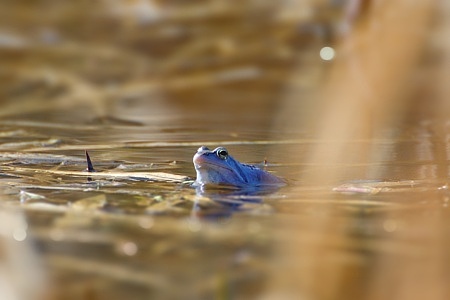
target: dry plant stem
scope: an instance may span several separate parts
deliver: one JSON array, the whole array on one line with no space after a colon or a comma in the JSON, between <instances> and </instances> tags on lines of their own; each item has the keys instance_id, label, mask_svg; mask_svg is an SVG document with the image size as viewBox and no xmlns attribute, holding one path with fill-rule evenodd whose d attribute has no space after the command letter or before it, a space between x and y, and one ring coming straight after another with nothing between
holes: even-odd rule
<instances>
[{"instance_id":1,"label":"dry plant stem","mask_svg":"<svg viewBox=\"0 0 450 300\"><path fill-rule=\"evenodd\" d=\"M311 162L319 162L325 165L332 165L338 162L363 162L373 160L370 143L359 149L353 141L360 139L372 139L388 128L394 118L402 118L397 114L410 104L405 98L406 83L416 63L421 50L433 1L424 1L420 3L404 0L402 1L379 1L372 4L366 17L357 24L353 31L343 38L337 49L337 60L331 72L329 81L320 97L322 105L320 111L318 130L318 139L326 142L326 144L318 144L312 151ZM337 180L349 170L334 168L332 173L328 171L325 175L329 181ZM319 170L305 179L321 184L325 180L323 170Z\"/></svg>"},{"instance_id":2,"label":"dry plant stem","mask_svg":"<svg viewBox=\"0 0 450 300\"><path fill-rule=\"evenodd\" d=\"M393 211L386 216L392 220L401 220L403 224L408 224L395 231L392 237L399 241L408 242L412 238L421 240L419 248L416 244L416 255L405 255L401 256L387 255L379 256L377 264L373 271L373 279L369 291L370 299L448 299L450 295L450 290L448 286L449 275L447 270L449 249L448 234L448 210L440 204L439 200L434 205L432 201L424 207L407 212ZM416 90L425 90L424 94L419 92L415 99L418 104L415 110L425 118L433 120L429 129L430 137L423 142L431 145L434 170L421 170L433 178L448 178L448 169L447 165L448 155L447 150L448 130L446 125L450 111L448 96L450 92L448 81L450 74L450 43L447 37L450 31L450 5L448 1L441 0L437 2L437 7L433 20L433 27L427 42L427 54L435 59L420 66L420 72L425 75ZM436 191L430 191L423 194L423 199L439 199L443 196ZM424 99L424 95L429 96Z\"/></svg>"},{"instance_id":3,"label":"dry plant stem","mask_svg":"<svg viewBox=\"0 0 450 300\"><path fill-rule=\"evenodd\" d=\"M337 182L344 177L365 178L368 174L381 176L382 169L372 169L368 167L361 173L350 174L346 164L367 162L381 159L385 153L372 153L372 143L355 143L356 140L377 138L390 126L395 119L403 118L402 113L413 104L406 95L408 79L417 65L417 61L423 48L431 14L436 1L421 1L402 0L398 1L371 1L363 18L354 23L354 27L340 42L336 48L337 58L323 92L317 92L321 104L318 110L317 139L325 142L315 144L311 150L310 164L329 166L312 170L302 181L306 184L320 185ZM337 219L326 218L331 207L324 206L320 216L312 218L315 241L306 247L292 238L283 245L280 256L290 270L283 269L285 275L277 274L272 286L274 295L282 294L285 299L298 299L298 294L308 299L362 299L366 297L376 299L389 299L389 290L384 294L385 288L390 286L383 276L392 270L385 264L392 258L382 252L379 259L370 257L370 261L356 262L342 258L326 246L330 236L344 240L350 239L348 233L352 220L347 216L339 225L333 222ZM420 297L409 297L414 294L404 292L391 299L425 299ZM401 288L414 288L411 276L406 278ZM411 273L411 268L405 268L398 271L398 276L403 276L405 271ZM380 269L372 268L377 260L381 260ZM372 286L367 282L372 276L375 282ZM427 224L430 228L436 228L436 222ZM431 268L431 275L436 275L436 269ZM440 288L439 284L425 288ZM342 167L328 167L335 166L338 161ZM296 125L294 119L291 127ZM400 263L399 268L406 267Z\"/></svg>"}]
</instances>

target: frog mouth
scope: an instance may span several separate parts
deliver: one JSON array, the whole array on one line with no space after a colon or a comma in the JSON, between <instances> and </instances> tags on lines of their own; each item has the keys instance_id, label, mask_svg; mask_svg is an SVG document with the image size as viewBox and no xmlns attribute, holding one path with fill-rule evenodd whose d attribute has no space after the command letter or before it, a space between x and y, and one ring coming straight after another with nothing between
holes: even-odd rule
<instances>
[{"instance_id":1,"label":"frog mouth","mask_svg":"<svg viewBox=\"0 0 450 300\"><path fill-rule=\"evenodd\" d=\"M194 156L193 162L196 169L202 169L206 168L219 169L227 170L228 171L233 172L235 171L231 168L227 166L225 166L221 164L217 164L205 158L204 156L200 155L196 156Z\"/></svg>"},{"instance_id":2,"label":"frog mouth","mask_svg":"<svg viewBox=\"0 0 450 300\"><path fill-rule=\"evenodd\" d=\"M233 170L231 168L227 167L221 165L208 162L203 161L200 163L195 163L195 168L198 169L202 169L210 167L211 168L216 168L227 170L231 172L233 172Z\"/></svg>"}]
</instances>

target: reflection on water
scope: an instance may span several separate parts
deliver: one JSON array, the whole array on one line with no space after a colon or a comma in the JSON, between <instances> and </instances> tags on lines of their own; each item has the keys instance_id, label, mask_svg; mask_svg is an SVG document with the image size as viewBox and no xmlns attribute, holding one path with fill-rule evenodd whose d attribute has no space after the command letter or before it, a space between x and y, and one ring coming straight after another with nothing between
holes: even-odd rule
<instances>
[{"instance_id":1,"label":"reflection on water","mask_svg":"<svg viewBox=\"0 0 450 300\"><path fill-rule=\"evenodd\" d=\"M432 2L416 8L404 2L322 1L198 1L134 1L84 2L38 1L27 3L8 1L0 4L0 117L0 174L2 222L6 222L0 237L0 284L0 298L7 293L43 294L42 299L256 299L445 299L447 276L445 263L448 259L448 114L443 66L448 62L448 41L438 36L446 36L448 5L441 3L440 24L433 24L431 37L415 36L424 29ZM239 191L220 188L201 190L191 186L196 174L191 160L198 146L226 146L240 162L261 164L287 180L288 185L273 191ZM87 173L84 151L88 150L97 173ZM44 279L36 285L23 285L32 275ZM11 267L14 277L4 271Z\"/></svg>"},{"instance_id":2,"label":"reflection on water","mask_svg":"<svg viewBox=\"0 0 450 300\"><path fill-rule=\"evenodd\" d=\"M273 257L274 245L288 239L301 245L301 256L298 263L306 269L311 267L308 257L315 257L317 248L322 249L325 262L330 265L342 264L355 270L355 277L364 265L380 252L415 258L420 257L420 241L427 237L418 229L409 240L396 240L391 236L400 230L411 230L410 212L435 207L446 208L448 200L446 178L431 178L420 171L433 166L433 161L411 157L407 160L399 160L404 154L413 155L405 148L421 152L424 140L409 134L395 141L380 141L378 147L391 149L391 159L373 164L392 171L388 179L359 177L365 181L344 180L341 186L312 186L293 180L315 168L333 168L332 164L327 166L292 163L286 156L293 154L298 156L317 141L292 141L283 144L284 154L267 157L262 148L270 149L270 145L246 143L229 146L240 160L257 163L267 158L271 163L268 168L289 180L289 186L267 193L246 193L222 189L200 190L190 187L191 182L154 182L137 178L135 174L155 171L195 178L191 159L197 147L182 144L178 146L134 147L126 143L119 144L113 149L96 149L90 153L97 172L91 181L86 180L90 174L81 172L87 167L83 151L61 150L60 145L48 146L46 153L37 153L33 150L36 145L30 145L31 152L3 152L1 164L2 169L3 203L15 207L20 206L25 210L29 231L46 263L46 269L56 286L52 286L52 296L58 298L69 290L75 298L132 296L138 299L161 295L173 298L188 295L192 297L209 297L218 293L252 296L262 292L274 263L290 265ZM321 239L317 221L325 218L334 221L326 240ZM119 171L129 176L100 177L103 174L119 174ZM70 129L83 137L87 129ZM364 169L366 165L348 165L348 169ZM15 139L8 136L7 143L24 139L20 135ZM66 140L64 129L55 138ZM195 132L196 139L203 141L202 136ZM177 291L168 287L176 283ZM300 278L300 282L309 282L306 278ZM417 128L417 132L423 132L424 128Z\"/></svg>"}]
</instances>

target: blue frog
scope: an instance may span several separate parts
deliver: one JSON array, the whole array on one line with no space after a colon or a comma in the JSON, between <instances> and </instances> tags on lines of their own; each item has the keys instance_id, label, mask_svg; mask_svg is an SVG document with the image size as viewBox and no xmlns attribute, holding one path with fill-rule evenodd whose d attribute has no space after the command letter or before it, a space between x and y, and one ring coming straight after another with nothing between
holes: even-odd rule
<instances>
[{"instance_id":1,"label":"blue frog","mask_svg":"<svg viewBox=\"0 0 450 300\"><path fill-rule=\"evenodd\" d=\"M194 186L215 185L224 185L242 188L249 188L267 187L269 188L285 186L285 181L282 179L266 171L262 170L255 166L240 163L232 157L224 147L219 147L211 151L211 150L204 146L202 146L197 151L193 158L193 162L195 167L197 177Z\"/></svg>"}]
</instances>

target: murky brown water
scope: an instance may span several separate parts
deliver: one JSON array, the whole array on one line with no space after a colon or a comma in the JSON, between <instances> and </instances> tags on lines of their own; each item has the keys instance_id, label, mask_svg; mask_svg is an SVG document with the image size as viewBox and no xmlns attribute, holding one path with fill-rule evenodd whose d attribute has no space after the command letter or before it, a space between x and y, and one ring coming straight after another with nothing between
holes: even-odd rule
<instances>
[{"instance_id":1,"label":"murky brown water","mask_svg":"<svg viewBox=\"0 0 450 300\"><path fill-rule=\"evenodd\" d=\"M343 3L314 1L286 4L196 1L190 4L177 1L113 1L106 3L40 1L28 4L0 3L0 176L2 217L1 263L7 267L0 276L9 288L0 289L0 295L16 294L21 299L257 299L445 299L448 255L448 118L433 114L424 97L432 94L433 84L421 78L440 63L428 61L432 47L426 47L413 76L416 89L399 97L413 100L390 110L399 113L395 121L371 134L356 135L347 145L346 153L334 162L311 159L313 149L335 151L336 142L319 134L311 121L317 112L317 91L326 85L332 65L318 56L321 47L334 44L343 36L343 23L352 21ZM202 144L209 147L224 146L240 161L256 164L287 179L288 186L263 195L241 195L219 190L201 194L189 185L196 178L191 157ZM97 172L87 174L84 150L88 150ZM355 128L364 132L366 123L355 117ZM322 173L323 181L307 181ZM435 107L447 108L435 100ZM358 12L364 18L365 7Z\"/></svg>"}]
</instances>

